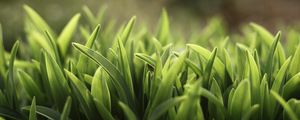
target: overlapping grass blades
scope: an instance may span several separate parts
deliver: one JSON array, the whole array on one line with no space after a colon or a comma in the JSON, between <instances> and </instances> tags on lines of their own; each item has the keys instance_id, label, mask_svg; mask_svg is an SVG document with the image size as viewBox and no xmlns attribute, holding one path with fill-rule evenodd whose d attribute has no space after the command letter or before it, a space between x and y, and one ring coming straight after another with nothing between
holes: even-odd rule
<instances>
[{"instance_id":1,"label":"overlapping grass blades","mask_svg":"<svg viewBox=\"0 0 300 120\"><path fill-rule=\"evenodd\" d=\"M32 120L39 119L63 120L74 119L85 119L94 120L98 119L111 120L125 119L134 120L158 120L173 119L182 120L189 119L193 120L212 119L221 120L230 119L237 120L242 119L246 120L251 119L259 120L272 119L291 119L296 120L300 119L300 104L299 100L300 84L300 47L298 39L286 39L300 34L296 29L285 38L285 32L279 32L274 36L260 25L253 23L244 27L243 34L233 33L227 35L220 19L212 19L202 31L192 30L198 32L186 41L176 41L178 36L173 34L172 26L166 11L163 10L155 32L150 31L146 26L137 24L135 15L123 27L117 28L114 22L105 18L105 7L95 16L88 7L84 5L82 16L78 13L72 17L60 34L53 30L38 13L25 4L24 9L26 13L25 26L25 37L28 42L21 42L17 41L10 52L4 51L2 29L0 24L0 116L7 119L28 119ZM85 18L87 23L80 21ZM84 41L76 41L81 38Z\"/></svg>"}]
</instances>

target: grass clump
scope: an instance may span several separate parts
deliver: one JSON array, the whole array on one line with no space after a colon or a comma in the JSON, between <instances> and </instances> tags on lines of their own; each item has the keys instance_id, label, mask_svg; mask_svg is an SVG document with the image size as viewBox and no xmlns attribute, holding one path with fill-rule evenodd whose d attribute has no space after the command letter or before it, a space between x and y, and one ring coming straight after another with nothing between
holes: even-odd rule
<instances>
[{"instance_id":1,"label":"grass clump","mask_svg":"<svg viewBox=\"0 0 300 120\"><path fill-rule=\"evenodd\" d=\"M205 27L203 31L199 31L187 41L176 41L178 35L172 35L167 11L163 10L156 32L148 31L146 26L135 26L136 17L132 17L127 24L116 30L113 22L104 19L104 9L95 17L87 7L83 7L83 12L72 17L60 34L56 33L33 9L25 5L24 8L26 13L25 24L26 42L16 42L10 53L3 49L2 30L0 25L0 115L7 119L63 119L87 119L91 120L102 119L109 120L120 119L139 120L176 119L180 120L189 119L215 119L219 120L230 119L236 120L243 119L300 119L300 67L300 46L297 38L300 34L291 30L286 37L282 37L280 31L274 36L258 24L252 23L243 28L243 34L232 34L231 37L227 37L223 27L216 27L223 23L218 19L214 19ZM85 18L88 22L84 24L78 21ZM105 27L100 27L99 23L106 23ZM283 43L283 38L287 38ZM77 41L81 39L86 41Z\"/></svg>"}]
</instances>

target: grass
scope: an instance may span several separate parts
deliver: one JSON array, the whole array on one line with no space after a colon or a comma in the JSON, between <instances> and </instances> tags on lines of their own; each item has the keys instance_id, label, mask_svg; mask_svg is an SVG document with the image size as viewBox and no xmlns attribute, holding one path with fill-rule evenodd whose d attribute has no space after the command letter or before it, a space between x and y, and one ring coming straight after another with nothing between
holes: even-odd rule
<instances>
[{"instance_id":1,"label":"grass","mask_svg":"<svg viewBox=\"0 0 300 120\"><path fill-rule=\"evenodd\" d=\"M217 27L223 24L220 19L212 19L202 31L195 30L197 34L193 34L188 40L180 40L180 35L173 34L166 10L163 10L155 33L151 31L145 26L135 25L137 17L132 17L128 23L118 28L113 21L105 20L105 8L96 16L85 6L82 13L75 14L60 33L55 32L33 9L24 4L24 9L26 14L24 27L26 42L17 41L10 52L4 51L1 25L0 29L0 115L4 119L28 119L32 120L39 119L87 119L91 120L100 119L111 120L124 119L135 120L142 119L146 120L169 119L215 119L219 120L230 119L234 120L261 119L290 119L295 120L300 119L300 57L299 33L291 28L285 37L281 31L274 36L259 24L252 23L243 27L242 34L231 34L229 38L223 27ZM105 22L105 26L97 25ZM86 19L87 23L79 22Z\"/></svg>"}]
</instances>

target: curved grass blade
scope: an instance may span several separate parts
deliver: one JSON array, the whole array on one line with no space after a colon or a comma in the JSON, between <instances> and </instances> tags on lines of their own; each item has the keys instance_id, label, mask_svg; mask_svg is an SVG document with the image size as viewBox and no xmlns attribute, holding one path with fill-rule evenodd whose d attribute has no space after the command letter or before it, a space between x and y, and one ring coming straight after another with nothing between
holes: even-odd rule
<instances>
[{"instance_id":1,"label":"curved grass blade","mask_svg":"<svg viewBox=\"0 0 300 120\"><path fill-rule=\"evenodd\" d=\"M291 108L279 94L272 90L270 92L272 97L274 97L282 106L287 113L290 119L293 120L298 120L297 116Z\"/></svg>"},{"instance_id":2,"label":"curved grass blade","mask_svg":"<svg viewBox=\"0 0 300 120\"><path fill-rule=\"evenodd\" d=\"M181 96L183 97L179 97L171 98L167 100L159 105L154 109L152 114L150 115L149 120L156 120L161 117L161 116L167 112L168 112L168 110L176 105L177 105L181 102L186 99L186 96Z\"/></svg>"},{"instance_id":3,"label":"curved grass blade","mask_svg":"<svg viewBox=\"0 0 300 120\"><path fill-rule=\"evenodd\" d=\"M203 85L205 88L209 88L208 87L210 83L210 80L212 72L214 62L217 54L217 50L219 49L215 48L214 49L209 58L207 62L207 65L205 67L204 76L203 81L204 79Z\"/></svg>"},{"instance_id":4,"label":"curved grass blade","mask_svg":"<svg viewBox=\"0 0 300 120\"><path fill-rule=\"evenodd\" d=\"M103 67L103 68L113 79L113 83L118 90L118 94L123 102L127 103L128 102L128 98L132 98L131 97L128 86L126 84L124 80L123 82L123 76L120 72L115 65L113 65L110 61L100 54L82 45L75 43L73 43L74 47L95 62L99 65Z\"/></svg>"},{"instance_id":5,"label":"curved grass blade","mask_svg":"<svg viewBox=\"0 0 300 120\"><path fill-rule=\"evenodd\" d=\"M156 61L152 58L149 56L143 53L136 53L135 56L148 64L152 67L155 68Z\"/></svg>"},{"instance_id":6,"label":"curved grass blade","mask_svg":"<svg viewBox=\"0 0 300 120\"><path fill-rule=\"evenodd\" d=\"M21 85L25 88L26 92L30 95L30 97L36 96L38 98L36 99L40 99L43 98L43 94L37 83L33 80L31 76L30 76L25 72L22 70L18 70L18 75Z\"/></svg>"},{"instance_id":7,"label":"curved grass blade","mask_svg":"<svg viewBox=\"0 0 300 120\"><path fill-rule=\"evenodd\" d=\"M131 33L132 33L132 30L136 20L136 18L134 15L127 24L124 29L121 36L121 39L124 44L126 44L129 38Z\"/></svg>"},{"instance_id":8,"label":"curved grass blade","mask_svg":"<svg viewBox=\"0 0 300 120\"><path fill-rule=\"evenodd\" d=\"M294 94L299 92L296 91L300 91L300 86L299 88L300 84L300 72L298 73L292 77L292 78L287 81L283 87L283 97L287 99L288 98L289 98Z\"/></svg>"},{"instance_id":9,"label":"curved grass blade","mask_svg":"<svg viewBox=\"0 0 300 120\"><path fill-rule=\"evenodd\" d=\"M96 105L97 109L101 116L104 120L115 120L114 117L113 117L111 112L107 109L106 108L99 100L95 99L94 100L94 101Z\"/></svg>"},{"instance_id":10,"label":"curved grass blade","mask_svg":"<svg viewBox=\"0 0 300 120\"><path fill-rule=\"evenodd\" d=\"M118 40L119 53L120 57L119 55L119 61L120 59L119 63L122 69L123 73L123 75L125 79L126 86L128 86L131 94L132 99L134 100L135 99L135 95L133 86L133 82L132 79L130 66L127 54L121 39ZM135 101L131 101L133 102Z\"/></svg>"},{"instance_id":11,"label":"curved grass blade","mask_svg":"<svg viewBox=\"0 0 300 120\"><path fill-rule=\"evenodd\" d=\"M4 107L0 107L0 116L16 120L24 120L25 119L22 114L14 110Z\"/></svg>"},{"instance_id":12,"label":"curved grass blade","mask_svg":"<svg viewBox=\"0 0 300 120\"><path fill-rule=\"evenodd\" d=\"M233 94L231 103L229 107L230 120L231 119L237 120L242 118L242 116L244 116L251 107L251 97L250 84L248 80L244 80L242 81L241 81L236 89Z\"/></svg>"},{"instance_id":13,"label":"curved grass blade","mask_svg":"<svg viewBox=\"0 0 300 120\"><path fill-rule=\"evenodd\" d=\"M94 64L90 63L87 57L82 55L80 55L77 65L78 66L76 66L79 71L85 73L90 73L90 68L92 68L93 65L94 67ZM96 40L99 38L100 34L100 25L97 25L97 26L92 33L86 43L85 46L89 48L93 48L92 47L94 44L95 40ZM90 66L91 64L91 67L89 67Z\"/></svg>"},{"instance_id":14,"label":"curved grass blade","mask_svg":"<svg viewBox=\"0 0 300 120\"><path fill-rule=\"evenodd\" d=\"M133 111L128 107L130 106L128 106L122 102L120 101L118 102L119 106L123 109L123 111L125 114L128 120L138 120L136 116Z\"/></svg>"},{"instance_id":15,"label":"curved grass blade","mask_svg":"<svg viewBox=\"0 0 300 120\"><path fill-rule=\"evenodd\" d=\"M69 47L71 39L77 27L79 19L80 19L80 14L77 14L73 16L69 22L65 27L58 37L57 39L57 43L63 56L66 56L67 51Z\"/></svg>"},{"instance_id":16,"label":"curved grass blade","mask_svg":"<svg viewBox=\"0 0 300 120\"><path fill-rule=\"evenodd\" d=\"M267 60L266 64L267 62L268 64L266 66L266 71L269 76L272 76L273 64L274 57L276 48L277 48L277 43L278 45L280 38L281 40L281 33L280 31L276 34L275 39L272 44L270 49L269 52Z\"/></svg>"},{"instance_id":17,"label":"curved grass blade","mask_svg":"<svg viewBox=\"0 0 300 120\"><path fill-rule=\"evenodd\" d=\"M290 64L291 57L287 59L279 70L279 72L277 74L272 86L271 90L276 91L274 92L280 93L280 91L284 84L285 79L284 78L287 72L285 71L287 71Z\"/></svg>"},{"instance_id":18,"label":"curved grass blade","mask_svg":"<svg viewBox=\"0 0 300 120\"><path fill-rule=\"evenodd\" d=\"M259 103L259 93L260 79L261 79L259 70L256 63L254 58L247 49L247 59L250 71L249 79L250 81L251 92L252 100L252 104L256 104Z\"/></svg>"},{"instance_id":19,"label":"curved grass blade","mask_svg":"<svg viewBox=\"0 0 300 120\"><path fill-rule=\"evenodd\" d=\"M111 111L111 98L110 93L107 82L105 81L109 78L106 78L106 76L104 72L100 66L96 71L92 81L91 89L91 93L95 100L96 99L100 101L98 102L100 102L105 106L108 111Z\"/></svg>"},{"instance_id":20,"label":"curved grass blade","mask_svg":"<svg viewBox=\"0 0 300 120\"><path fill-rule=\"evenodd\" d=\"M69 87L66 79L63 73L63 72L57 63L48 53L44 53L43 55L45 59L44 64L45 62L45 68L43 68L46 73L49 82L51 93L53 94L54 100L57 106L61 110L63 109L64 103L66 99L70 92L70 88Z\"/></svg>"},{"instance_id":21,"label":"curved grass blade","mask_svg":"<svg viewBox=\"0 0 300 120\"><path fill-rule=\"evenodd\" d=\"M40 32L46 31L46 30L50 32L51 35L56 36L55 32L49 27L49 26L37 12L27 5L23 5L23 7L26 12L26 13L35 26L40 30Z\"/></svg>"},{"instance_id":22,"label":"curved grass blade","mask_svg":"<svg viewBox=\"0 0 300 120\"><path fill-rule=\"evenodd\" d=\"M53 120L59 120L60 118L60 113L50 108L42 106L36 106L36 113L45 117L48 119ZM30 110L31 106L27 106L25 107L21 108L25 110Z\"/></svg>"},{"instance_id":23,"label":"curved grass blade","mask_svg":"<svg viewBox=\"0 0 300 120\"><path fill-rule=\"evenodd\" d=\"M166 71L165 75L162 79L161 83L159 84L158 89L153 99L153 103L149 106L147 107L151 107L146 109L149 109L149 113L147 117L149 118L151 116L149 116L156 107L164 101L168 99L169 99L170 96L172 91L172 86L175 81L177 77L177 73L178 75L184 64L184 60L185 60L187 56L187 51L180 56L174 64L177 64L175 65L170 67L169 71Z\"/></svg>"},{"instance_id":24,"label":"curved grass blade","mask_svg":"<svg viewBox=\"0 0 300 120\"><path fill-rule=\"evenodd\" d=\"M294 54L290 64L291 64L289 70L289 77L291 77L298 73L299 71L300 73L300 66L299 68L300 64L300 60L299 62L300 58L300 44L299 44Z\"/></svg>"}]
</instances>

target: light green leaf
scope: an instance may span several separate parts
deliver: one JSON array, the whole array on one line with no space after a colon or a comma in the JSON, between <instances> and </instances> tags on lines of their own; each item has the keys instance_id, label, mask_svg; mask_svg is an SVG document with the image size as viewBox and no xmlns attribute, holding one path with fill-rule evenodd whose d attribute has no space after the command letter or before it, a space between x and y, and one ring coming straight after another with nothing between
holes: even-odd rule
<instances>
[{"instance_id":1,"label":"light green leaf","mask_svg":"<svg viewBox=\"0 0 300 120\"><path fill-rule=\"evenodd\" d=\"M158 38L159 42L160 40L162 45L166 45L168 43L169 37L169 33L170 35L169 30L170 32L169 28L170 30L169 25L169 20L167 12L164 8L161 14L160 21L158 25L157 40Z\"/></svg>"},{"instance_id":2,"label":"light green leaf","mask_svg":"<svg viewBox=\"0 0 300 120\"><path fill-rule=\"evenodd\" d=\"M240 82L234 93L232 97L232 100L230 104L229 109L230 119L236 120L241 119L242 119L242 115L243 117L251 107L251 97L250 84L248 80L244 80Z\"/></svg>"},{"instance_id":3,"label":"light green leaf","mask_svg":"<svg viewBox=\"0 0 300 120\"><path fill-rule=\"evenodd\" d=\"M120 41L121 39L123 43L126 44L129 38L131 33L136 20L136 18L134 15L127 24L124 29L122 33Z\"/></svg>"},{"instance_id":4,"label":"light green leaf","mask_svg":"<svg viewBox=\"0 0 300 120\"><path fill-rule=\"evenodd\" d=\"M26 12L26 13L31 21L32 21L34 25L38 28L40 32L49 31L50 34L54 36L56 36L56 34L55 33L43 19L39 14L30 7L27 5L23 5L23 7Z\"/></svg>"},{"instance_id":5,"label":"light green leaf","mask_svg":"<svg viewBox=\"0 0 300 120\"><path fill-rule=\"evenodd\" d=\"M94 98L95 99L96 99L104 105L108 111L111 111L111 98L110 93L107 82L106 82L108 78L106 76L102 68L100 66L96 71L92 81L91 89L91 93Z\"/></svg>"},{"instance_id":6,"label":"light green leaf","mask_svg":"<svg viewBox=\"0 0 300 120\"><path fill-rule=\"evenodd\" d=\"M77 14L73 16L69 22L65 27L57 39L57 43L61 52L63 56L66 56L67 51L69 47L71 39L74 34L75 31L77 27L80 16L80 14Z\"/></svg>"}]
</instances>

